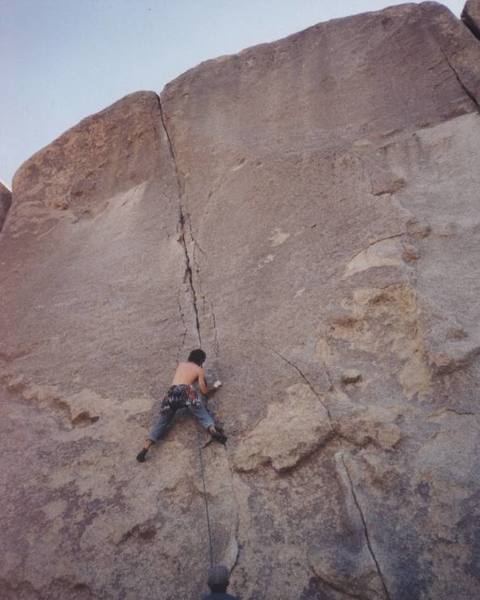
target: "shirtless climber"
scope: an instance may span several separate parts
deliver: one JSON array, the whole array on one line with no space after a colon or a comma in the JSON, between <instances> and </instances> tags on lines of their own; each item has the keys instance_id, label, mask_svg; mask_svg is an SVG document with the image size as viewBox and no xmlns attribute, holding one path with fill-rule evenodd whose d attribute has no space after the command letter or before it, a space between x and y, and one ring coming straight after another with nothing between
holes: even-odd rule
<instances>
[{"instance_id":1,"label":"shirtless climber","mask_svg":"<svg viewBox=\"0 0 480 600\"><path fill-rule=\"evenodd\" d=\"M170 424L177 410L181 408L187 408L211 435L213 439L223 444L227 441L226 436L216 428L212 417L206 408L203 401L192 384L197 381L201 393L206 396L209 392L218 388L221 382L216 382L211 390L208 389L202 366L206 358L205 352L199 348L189 353L188 362L182 362L178 364L171 386L162 401L159 415L154 423L142 450L136 457L139 462L144 462L148 451L152 444L158 441Z\"/></svg>"}]
</instances>

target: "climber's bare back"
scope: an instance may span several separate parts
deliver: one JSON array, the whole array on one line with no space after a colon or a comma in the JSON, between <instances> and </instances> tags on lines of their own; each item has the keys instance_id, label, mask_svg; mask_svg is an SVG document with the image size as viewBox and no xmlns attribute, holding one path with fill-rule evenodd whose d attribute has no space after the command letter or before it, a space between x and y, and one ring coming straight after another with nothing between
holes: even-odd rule
<instances>
[{"instance_id":1,"label":"climber's bare back","mask_svg":"<svg viewBox=\"0 0 480 600\"><path fill-rule=\"evenodd\" d=\"M204 372L203 368L192 362L180 362L178 365L171 385L192 384L198 379L200 389L203 394L207 394L207 386L205 380Z\"/></svg>"}]
</instances>

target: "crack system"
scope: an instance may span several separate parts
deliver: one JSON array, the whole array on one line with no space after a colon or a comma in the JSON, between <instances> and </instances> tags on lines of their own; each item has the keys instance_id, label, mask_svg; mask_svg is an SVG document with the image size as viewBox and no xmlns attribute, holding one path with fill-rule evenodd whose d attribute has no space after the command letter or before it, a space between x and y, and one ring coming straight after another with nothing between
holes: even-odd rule
<instances>
[{"instance_id":1,"label":"crack system","mask_svg":"<svg viewBox=\"0 0 480 600\"><path fill-rule=\"evenodd\" d=\"M201 291L200 272L195 256L196 247L206 257L205 252L194 237L191 221L184 209L183 200L185 189L183 178L179 169L173 143L168 130L165 115L162 107L160 95L156 94L161 122L167 140L170 156L174 166L178 192L179 227L178 228L179 234L178 241L182 244L185 260L185 270L184 283L188 282L195 319L196 330L200 346L202 346L200 315L198 294L194 284L194 269L200 285L200 291L203 301L203 308L205 314L205 302L208 302L210 309L214 334L214 351L218 355L219 347L215 315L212 302L206 300ZM203 487L209 542L210 564L213 565L214 550L204 470L204 466L201 443L198 436L198 448ZM238 533L239 529L239 507L234 489L233 472L227 454L227 463L230 474L232 493L236 510L236 517L235 530L233 535L237 550L231 572L236 566L239 559ZM181 345L183 347L187 333L187 328L179 291L178 304L178 309L184 329ZM187 234L193 245L193 250L191 259L188 249Z\"/></svg>"},{"instance_id":2,"label":"crack system","mask_svg":"<svg viewBox=\"0 0 480 600\"><path fill-rule=\"evenodd\" d=\"M169 132L161 102L160 96L156 94L161 123L167 140L169 151L174 167L178 193L178 207L179 213L178 228L179 236L178 241L182 244L185 260L185 270L184 283L188 283L195 319L196 331L200 346L202 346L202 331L200 314L204 315L208 312L211 316L211 327L213 331L213 349L216 355L219 351L219 345L215 314L212 302L206 299L202 292L201 286L200 271L195 255L197 248L204 257L207 253L200 245L194 235L191 221L182 201L185 194L185 187L182 175L178 166L174 145ZM194 281L195 275L198 281L199 289L197 292ZM193 245L193 250L190 254L188 241ZM185 325L184 316L180 306L179 308L182 319ZM186 327L182 342L182 346L186 336ZM204 303L202 311L200 297Z\"/></svg>"},{"instance_id":3,"label":"crack system","mask_svg":"<svg viewBox=\"0 0 480 600\"><path fill-rule=\"evenodd\" d=\"M188 282L192 298L193 309L195 314L196 328L200 346L202 346L202 341L198 305L198 300L197 295L193 281L193 272L185 237L185 218L182 205L180 204L179 212L180 216L179 222L180 226L180 239L184 251L185 259L185 278Z\"/></svg>"},{"instance_id":4,"label":"crack system","mask_svg":"<svg viewBox=\"0 0 480 600\"><path fill-rule=\"evenodd\" d=\"M392 600L386 585L385 580L378 561L372 547L365 517L356 494L352 479L349 471L345 462L343 454L342 453L341 458L349 483L350 489L354 503L360 516L362 523L367 546L370 554L375 564L377 572L381 581L387 600Z\"/></svg>"},{"instance_id":5,"label":"crack system","mask_svg":"<svg viewBox=\"0 0 480 600\"><path fill-rule=\"evenodd\" d=\"M184 347L185 340L187 333L187 328L185 320L185 318L180 299L181 290L179 290L177 300L177 302L180 318L182 322L184 331L183 332L182 339L181 343L177 352L177 362L178 362L180 358L180 354Z\"/></svg>"},{"instance_id":6,"label":"crack system","mask_svg":"<svg viewBox=\"0 0 480 600\"><path fill-rule=\"evenodd\" d=\"M299 367L276 350L269 346L264 346L289 365L298 373L315 395L326 412L328 419L328 424L331 431L331 435L317 446L303 459L290 468L282 469L283 472L296 468L302 462L319 450L324 449L334 441L341 440L352 446L359 448L364 448L371 444L376 444L373 440L368 439L364 442L360 443L348 436L342 433L338 422L334 420L327 404L322 400L321 396L310 381ZM328 393L335 392L336 388L333 382L332 377L325 363L324 368L329 385Z\"/></svg>"},{"instance_id":7,"label":"crack system","mask_svg":"<svg viewBox=\"0 0 480 600\"><path fill-rule=\"evenodd\" d=\"M200 346L202 345L201 330L197 293L194 285L193 278L192 262L188 250L186 238L186 218L182 200L184 193L184 186L178 165L174 148L166 123L166 121L161 102L160 96L156 94L162 126L166 136L170 154L174 167L178 191L179 219L179 240L183 248L185 259L185 276L184 281L188 283L192 300L192 306L194 311L197 334ZM191 224L189 224L191 238L195 242L191 233Z\"/></svg>"}]
</instances>

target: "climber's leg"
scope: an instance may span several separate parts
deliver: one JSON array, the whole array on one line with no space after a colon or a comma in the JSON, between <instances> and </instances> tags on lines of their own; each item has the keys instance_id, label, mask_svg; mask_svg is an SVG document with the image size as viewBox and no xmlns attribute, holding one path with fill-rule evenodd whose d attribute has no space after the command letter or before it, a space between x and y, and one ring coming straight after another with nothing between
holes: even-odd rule
<instances>
[{"instance_id":1,"label":"climber's leg","mask_svg":"<svg viewBox=\"0 0 480 600\"><path fill-rule=\"evenodd\" d=\"M211 415L206 408L204 404L201 400L199 400L189 407L190 412L194 415L198 422L212 435L213 439L220 442L220 443L225 444L227 440L226 436L220 432L216 429L214 421Z\"/></svg>"},{"instance_id":2,"label":"climber's leg","mask_svg":"<svg viewBox=\"0 0 480 600\"><path fill-rule=\"evenodd\" d=\"M215 430L215 426L213 418L207 410L204 404L201 400L197 400L194 404L190 405L189 408L190 412L194 415L197 421L206 429L211 433L211 430Z\"/></svg>"},{"instance_id":3,"label":"climber's leg","mask_svg":"<svg viewBox=\"0 0 480 600\"><path fill-rule=\"evenodd\" d=\"M157 419L154 423L145 442L144 446L140 453L136 456L139 462L144 462L146 458L146 455L151 445L158 441L162 436L171 423L176 411L175 409L167 406L163 406Z\"/></svg>"}]
</instances>

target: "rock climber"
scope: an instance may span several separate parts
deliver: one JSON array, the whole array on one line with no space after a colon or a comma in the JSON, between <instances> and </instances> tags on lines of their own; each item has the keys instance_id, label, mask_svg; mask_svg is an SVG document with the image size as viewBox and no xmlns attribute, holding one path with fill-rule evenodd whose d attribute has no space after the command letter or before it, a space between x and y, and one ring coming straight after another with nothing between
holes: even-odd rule
<instances>
[{"instance_id":1,"label":"rock climber","mask_svg":"<svg viewBox=\"0 0 480 600\"><path fill-rule=\"evenodd\" d=\"M193 384L197 382L201 393L205 396L210 392L217 389L221 385L218 380L210 390L206 383L204 370L202 366L206 358L205 352L201 349L195 349L190 352L187 362L179 362L171 386L161 403L160 412L150 431L143 448L136 457L139 462L144 462L148 451L152 444L158 441L171 423L177 409L187 408L211 435L213 440L226 444L227 438L216 424Z\"/></svg>"},{"instance_id":2,"label":"rock climber","mask_svg":"<svg viewBox=\"0 0 480 600\"><path fill-rule=\"evenodd\" d=\"M229 570L224 565L216 565L210 569L207 583L211 591L211 593L203 597L203 600L238 600L238 597L228 594L227 590L229 583Z\"/></svg>"}]
</instances>

